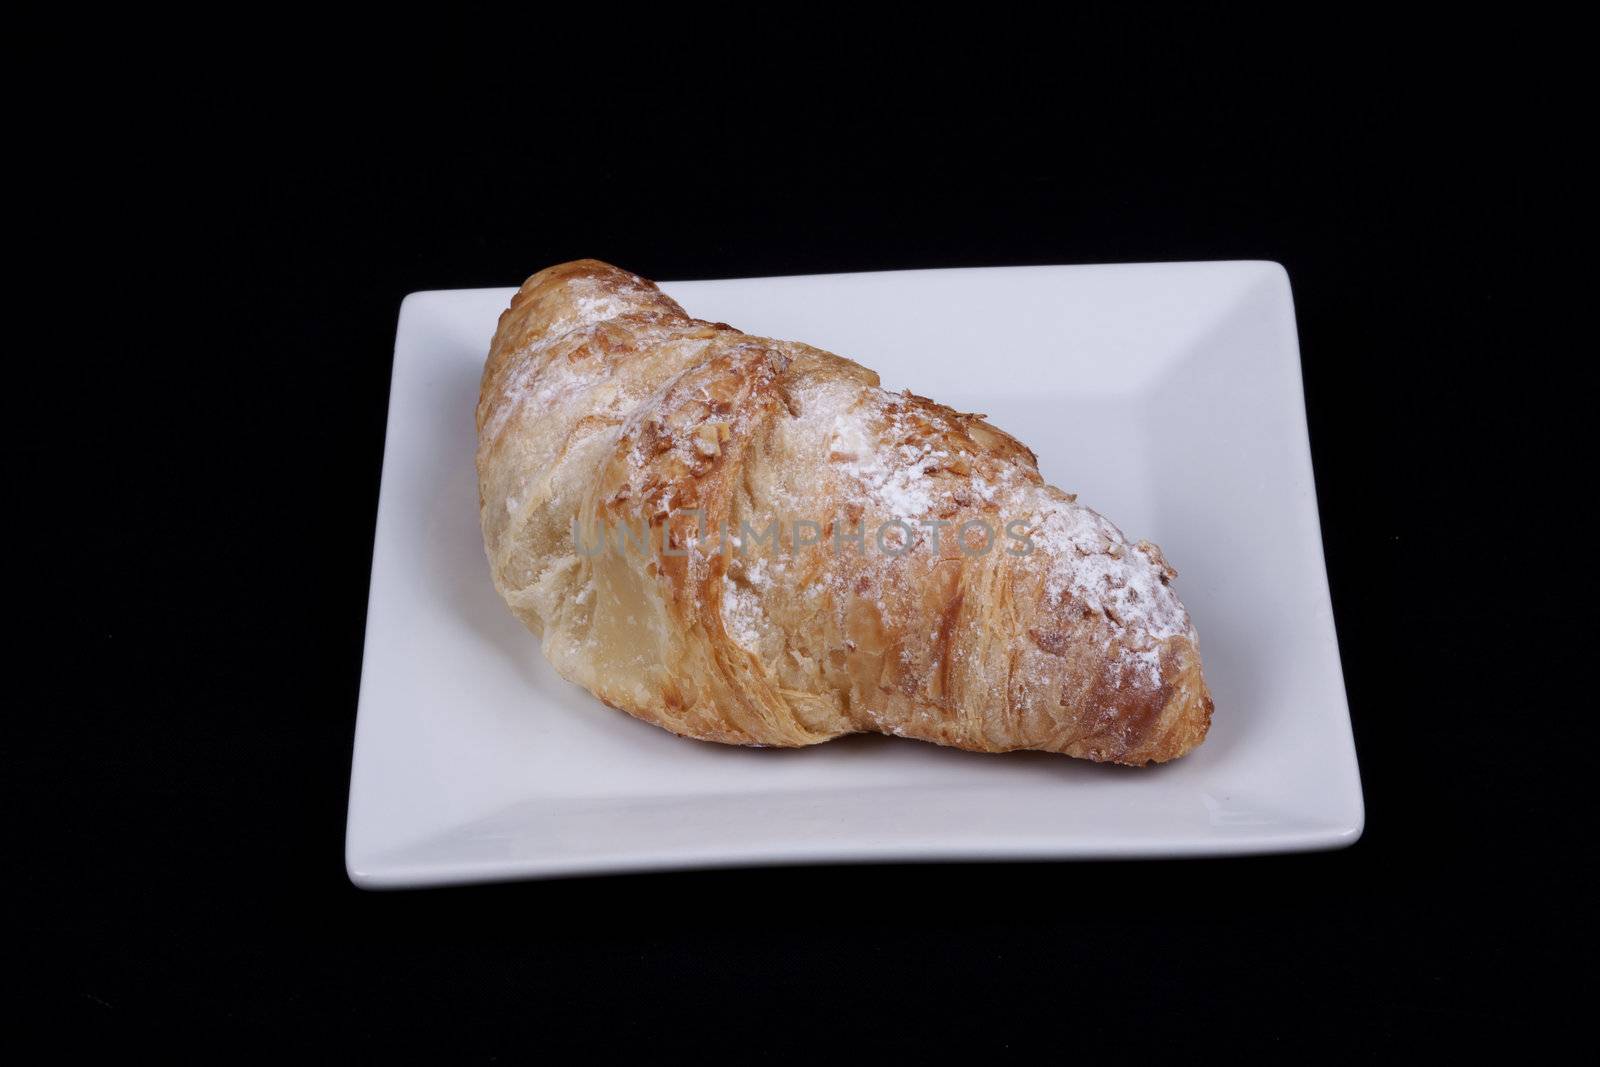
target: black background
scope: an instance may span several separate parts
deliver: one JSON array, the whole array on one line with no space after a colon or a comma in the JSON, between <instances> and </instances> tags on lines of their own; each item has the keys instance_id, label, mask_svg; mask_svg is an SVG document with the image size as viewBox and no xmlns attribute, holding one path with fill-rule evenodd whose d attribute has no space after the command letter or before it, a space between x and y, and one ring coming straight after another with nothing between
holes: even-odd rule
<instances>
[{"instance_id":1,"label":"black background","mask_svg":"<svg viewBox=\"0 0 1600 1067\"><path fill-rule=\"evenodd\" d=\"M1048 65L1019 44L985 51L1002 73L980 73L958 46L902 77L847 32L819 45L825 65L675 39L670 73L597 35L575 48L497 27L450 25L433 32L311 45L306 36L139 62L60 114L25 113L48 161L21 211L63 228L40 253L51 282L31 310L53 339L18 358L11 407L32 550L20 576L41 622L22 654L30 681L6 796L29 844L17 927L38 968L26 1021L56 1039L252 1051L286 1039L317 1053L439 1050L473 1059L637 1051L656 1056L978 1052L1351 1053L1541 1042L1573 1019L1576 990L1551 977L1591 957L1591 926L1565 860L1585 851L1564 675L1584 669L1566 627L1583 553L1534 516L1559 423L1532 398L1549 392L1541 247L1570 239L1544 210L1571 180L1550 86L1504 69L1537 45L1517 35L1431 43L1378 38L1326 65L1251 62L1239 50L1162 53L1077 38ZM541 266L587 255L663 280L951 266L1253 258L1283 262L1294 286L1324 539L1368 810L1365 837L1345 852L1216 861L848 867L673 873L372 895L350 887L342 863L345 801L396 310L410 290L512 285Z\"/></svg>"}]
</instances>

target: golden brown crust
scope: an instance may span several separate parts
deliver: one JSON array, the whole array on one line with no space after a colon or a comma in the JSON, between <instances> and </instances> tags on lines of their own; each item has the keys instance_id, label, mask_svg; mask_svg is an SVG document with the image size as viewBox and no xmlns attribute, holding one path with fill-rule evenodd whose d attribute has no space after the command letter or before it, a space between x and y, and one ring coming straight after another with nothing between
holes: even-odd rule
<instances>
[{"instance_id":1,"label":"golden brown crust","mask_svg":"<svg viewBox=\"0 0 1600 1067\"><path fill-rule=\"evenodd\" d=\"M1193 627L1169 585L1175 574L1154 545L1127 542L1111 523L1040 479L1032 452L982 419L913 395L886 393L870 369L803 344L748 336L728 326L694 320L651 283L603 263L583 259L531 276L502 315L485 369L477 413L481 519L496 588L542 642L556 670L613 706L682 735L726 743L795 746L871 730L979 751L1037 749L1129 765L1172 759L1201 743L1212 714Z\"/></svg>"}]
</instances>

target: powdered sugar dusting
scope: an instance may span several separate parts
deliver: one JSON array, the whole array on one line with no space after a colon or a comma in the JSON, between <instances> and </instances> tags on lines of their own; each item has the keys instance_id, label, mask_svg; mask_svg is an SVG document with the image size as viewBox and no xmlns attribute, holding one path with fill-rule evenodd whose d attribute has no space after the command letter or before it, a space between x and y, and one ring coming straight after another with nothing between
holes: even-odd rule
<instances>
[{"instance_id":1,"label":"powdered sugar dusting","mask_svg":"<svg viewBox=\"0 0 1600 1067\"><path fill-rule=\"evenodd\" d=\"M759 644L766 619L762 610L759 596L752 590L741 585L730 576L724 575L721 610L724 629L735 642L746 651L755 652Z\"/></svg>"},{"instance_id":2,"label":"powdered sugar dusting","mask_svg":"<svg viewBox=\"0 0 1600 1067\"><path fill-rule=\"evenodd\" d=\"M931 514L956 515L959 505L975 507L999 530L1015 519L1027 527L1032 565L1044 568L1046 603L1055 611L1071 602L1103 615L1130 643L1147 650L1170 637L1193 634L1190 620L1169 583L1172 573L1151 545L1129 543L1112 523L1068 495L1049 488L1038 479L1030 457L1000 457L979 452L957 456L950 451L954 416L945 409L933 413L908 398L876 388L810 398L808 416L826 418L828 461L857 482L883 515L912 520ZM1142 661L1127 671L1128 678L1159 676L1159 667ZM941 474L954 464L969 468L958 481Z\"/></svg>"},{"instance_id":3,"label":"powdered sugar dusting","mask_svg":"<svg viewBox=\"0 0 1600 1067\"><path fill-rule=\"evenodd\" d=\"M936 498L925 477L945 454L909 446L883 450L859 407L836 416L829 445L830 455L849 474L859 480L874 500L891 516L906 518L923 515L932 509Z\"/></svg>"},{"instance_id":4,"label":"powdered sugar dusting","mask_svg":"<svg viewBox=\"0 0 1600 1067\"><path fill-rule=\"evenodd\" d=\"M1037 524L1030 534L1032 542L1047 554L1046 596L1053 603L1072 599L1100 612L1120 628L1142 632L1156 642L1191 632L1188 615L1168 582L1172 574L1144 543L1129 546L1118 529L1096 512L1075 502L1055 499L1039 491Z\"/></svg>"},{"instance_id":5,"label":"powdered sugar dusting","mask_svg":"<svg viewBox=\"0 0 1600 1067\"><path fill-rule=\"evenodd\" d=\"M490 410L480 435L482 440L493 441L510 419L530 401L541 410L591 402L594 389L611 378L606 367L598 361L577 362L561 356L579 348L605 323L623 315L635 315L639 334L658 326L662 313L645 302L655 294L640 279L624 286L601 286L591 278L573 281L569 302L537 339L517 350L516 366L500 390L499 402Z\"/></svg>"}]
</instances>

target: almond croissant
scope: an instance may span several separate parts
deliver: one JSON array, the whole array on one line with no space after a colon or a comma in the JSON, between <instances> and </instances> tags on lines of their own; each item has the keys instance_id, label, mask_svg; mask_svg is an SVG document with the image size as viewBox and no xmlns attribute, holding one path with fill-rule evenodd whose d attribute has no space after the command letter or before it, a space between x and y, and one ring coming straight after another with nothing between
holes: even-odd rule
<instances>
[{"instance_id":1,"label":"almond croissant","mask_svg":"<svg viewBox=\"0 0 1600 1067\"><path fill-rule=\"evenodd\" d=\"M1128 543L1114 525L1041 479L1030 450L983 420L917 396L884 392L874 371L801 343L749 336L724 324L694 320L651 282L595 260L554 265L528 279L499 319L477 405L480 517L495 587L535 634L558 672L615 707L681 735L731 744L801 746L870 730L983 752L1034 749L1132 765L1181 757L1205 737L1212 709L1192 624L1170 585L1175 574L1152 543Z\"/></svg>"}]
</instances>

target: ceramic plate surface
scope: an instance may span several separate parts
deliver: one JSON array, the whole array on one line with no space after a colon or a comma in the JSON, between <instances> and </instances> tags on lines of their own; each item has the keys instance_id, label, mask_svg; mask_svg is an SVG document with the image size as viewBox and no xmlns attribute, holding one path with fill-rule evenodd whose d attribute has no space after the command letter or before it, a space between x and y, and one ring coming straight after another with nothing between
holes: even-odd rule
<instances>
[{"instance_id":1,"label":"ceramic plate surface","mask_svg":"<svg viewBox=\"0 0 1600 1067\"><path fill-rule=\"evenodd\" d=\"M1236 854L1339 847L1360 836L1363 805L1320 540L1290 284L1281 266L1261 261L903 272L669 283L662 287L697 318L728 322L752 334L802 340L872 366L890 389L908 388L961 410L982 412L1036 451L1043 475L1138 538L1156 541L1181 574L1175 586L1195 621L1216 710L1209 739L1190 756L1160 767L1128 769L1033 753L984 756L889 737L857 736L802 750L742 749L684 740L611 709L559 678L492 588L478 525L473 416L481 369L497 318L514 289L415 292L401 305L378 516L347 828L347 869L358 886L387 887L659 868L828 861L1136 857Z\"/></svg>"}]
</instances>

